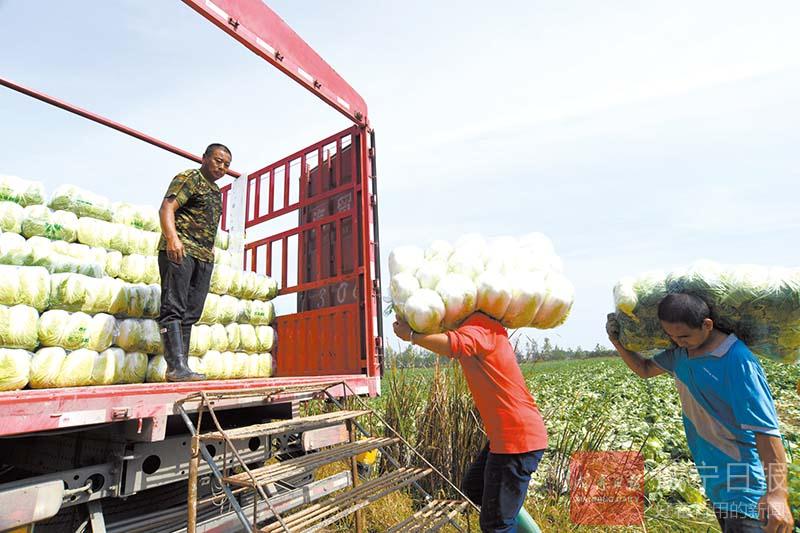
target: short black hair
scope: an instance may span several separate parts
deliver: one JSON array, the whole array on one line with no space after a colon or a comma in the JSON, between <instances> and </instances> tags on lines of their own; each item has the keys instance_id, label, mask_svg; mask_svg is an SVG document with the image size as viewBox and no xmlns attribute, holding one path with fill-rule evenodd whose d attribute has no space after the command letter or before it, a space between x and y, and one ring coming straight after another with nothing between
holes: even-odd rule
<instances>
[{"instance_id":1,"label":"short black hair","mask_svg":"<svg viewBox=\"0 0 800 533\"><path fill-rule=\"evenodd\" d=\"M211 155L214 150L220 149L227 153L228 155L232 157L231 151L224 145L219 143L211 143L206 149L202 157L207 157Z\"/></svg>"},{"instance_id":2,"label":"short black hair","mask_svg":"<svg viewBox=\"0 0 800 533\"><path fill-rule=\"evenodd\" d=\"M667 295L659 302L658 309L658 318L662 321L670 323L682 323L692 328L700 328L706 318L711 318L711 310L708 304L701 298L693 294L683 293L672 293Z\"/></svg>"}]
</instances>

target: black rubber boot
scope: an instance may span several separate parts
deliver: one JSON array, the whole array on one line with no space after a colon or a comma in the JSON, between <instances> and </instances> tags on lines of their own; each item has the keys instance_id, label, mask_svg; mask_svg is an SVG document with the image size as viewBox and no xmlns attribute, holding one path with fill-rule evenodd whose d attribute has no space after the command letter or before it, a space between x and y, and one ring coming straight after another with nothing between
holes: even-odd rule
<instances>
[{"instance_id":1,"label":"black rubber boot","mask_svg":"<svg viewBox=\"0 0 800 533\"><path fill-rule=\"evenodd\" d=\"M191 325L187 326L183 325L181 327L184 352L188 357L190 353L190 342L192 327Z\"/></svg>"},{"instance_id":2,"label":"black rubber boot","mask_svg":"<svg viewBox=\"0 0 800 533\"><path fill-rule=\"evenodd\" d=\"M206 379L205 375L193 372L189 368L187 362L187 354L184 348L184 343L182 337L181 326L178 321L173 321L161 326L161 336L164 349L164 358L167 363L166 380L171 382L201 381Z\"/></svg>"}]
</instances>

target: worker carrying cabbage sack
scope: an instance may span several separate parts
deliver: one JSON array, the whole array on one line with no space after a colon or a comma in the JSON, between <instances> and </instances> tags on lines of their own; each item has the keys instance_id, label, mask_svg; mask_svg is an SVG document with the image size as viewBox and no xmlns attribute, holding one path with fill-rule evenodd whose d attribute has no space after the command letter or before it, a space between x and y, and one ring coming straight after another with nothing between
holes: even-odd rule
<instances>
[{"instance_id":1,"label":"worker carrying cabbage sack","mask_svg":"<svg viewBox=\"0 0 800 533\"><path fill-rule=\"evenodd\" d=\"M210 144L203 155L201 168L184 171L173 178L164 196L159 212L162 235L158 245L158 263L161 282L161 300L159 324L167 369L165 375L166 381L193 381L206 379L203 374L192 371L188 364L188 357L192 327L201 318L214 267L214 246L222 209L221 193L216 181L225 176L231 163L231 151L222 144Z\"/></svg>"},{"instance_id":2,"label":"worker carrying cabbage sack","mask_svg":"<svg viewBox=\"0 0 800 533\"><path fill-rule=\"evenodd\" d=\"M699 296L710 308L715 326L725 332L733 333L755 353L774 360L790 363L800 360L800 269L793 269L752 265L724 265L704 260L695 263L689 267L667 273L658 271L649 272L636 277L623 278L613 289L617 319L620 324L620 341L627 349L637 352L671 348L673 343L663 330L657 316L658 303L669 293L687 293Z\"/></svg>"},{"instance_id":3,"label":"worker carrying cabbage sack","mask_svg":"<svg viewBox=\"0 0 800 533\"><path fill-rule=\"evenodd\" d=\"M466 235L452 245L445 241L435 241L425 250L411 246L400 247L392 251L389 258L391 299L397 317L405 321L418 333L432 333L454 329L476 310L498 321L506 328L532 327L546 329L557 327L567 319L574 300L574 287L562 273L563 265L549 239L540 233L533 233L522 237L500 237L487 240L478 235Z\"/></svg>"},{"instance_id":4,"label":"worker carrying cabbage sack","mask_svg":"<svg viewBox=\"0 0 800 533\"><path fill-rule=\"evenodd\" d=\"M481 504L480 522L484 531L508 531L522 508L528 489L532 473L536 471L547 445L547 432L541 415L524 379L506 330L498 321L483 313L473 312L456 329L442 333L421 334L416 332L400 318L393 325L395 335L399 338L443 356L456 360L460 365L485 428L488 442L469 468L460 483L465 495L475 504ZM460 280L455 280L452 294L460 293L463 289ZM429 289L420 289L419 293L434 292Z\"/></svg>"}]
</instances>

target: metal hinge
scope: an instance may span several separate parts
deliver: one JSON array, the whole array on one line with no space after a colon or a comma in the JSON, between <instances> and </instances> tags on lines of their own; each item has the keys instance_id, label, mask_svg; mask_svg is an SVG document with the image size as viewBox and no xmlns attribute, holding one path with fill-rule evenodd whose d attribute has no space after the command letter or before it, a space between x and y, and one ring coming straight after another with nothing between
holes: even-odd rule
<instances>
[{"instance_id":1,"label":"metal hinge","mask_svg":"<svg viewBox=\"0 0 800 533\"><path fill-rule=\"evenodd\" d=\"M235 30L239 28L240 22L236 19L232 17L229 17L228 22Z\"/></svg>"},{"instance_id":2,"label":"metal hinge","mask_svg":"<svg viewBox=\"0 0 800 533\"><path fill-rule=\"evenodd\" d=\"M377 204L377 195L373 193L373 194L370 195L370 202L372 206L376 206Z\"/></svg>"}]
</instances>

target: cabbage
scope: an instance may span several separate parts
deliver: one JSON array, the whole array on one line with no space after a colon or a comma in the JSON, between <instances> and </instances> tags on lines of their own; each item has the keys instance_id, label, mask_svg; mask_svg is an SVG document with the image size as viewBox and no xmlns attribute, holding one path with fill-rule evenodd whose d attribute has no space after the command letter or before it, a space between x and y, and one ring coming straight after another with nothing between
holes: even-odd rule
<instances>
[{"instance_id":1,"label":"cabbage","mask_svg":"<svg viewBox=\"0 0 800 533\"><path fill-rule=\"evenodd\" d=\"M237 299L228 295L224 295L220 297L217 312L217 321L223 324L228 324L235 321L239 313L239 303Z\"/></svg>"},{"instance_id":2,"label":"cabbage","mask_svg":"<svg viewBox=\"0 0 800 533\"><path fill-rule=\"evenodd\" d=\"M241 324L236 326L238 326L240 341L239 345L244 352L253 353L264 350L260 345L255 327L249 324ZM258 326L262 328L266 326Z\"/></svg>"},{"instance_id":3,"label":"cabbage","mask_svg":"<svg viewBox=\"0 0 800 533\"><path fill-rule=\"evenodd\" d=\"M141 233L139 241L140 253L150 256L158 256L158 247L161 236L161 232L147 231L141 231Z\"/></svg>"},{"instance_id":4,"label":"cabbage","mask_svg":"<svg viewBox=\"0 0 800 533\"><path fill-rule=\"evenodd\" d=\"M235 368L233 377L239 379L248 377L249 359L248 354L241 352L234 352L234 368Z\"/></svg>"},{"instance_id":5,"label":"cabbage","mask_svg":"<svg viewBox=\"0 0 800 533\"><path fill-rule=\"evenodd\" d=\"M90 339L89 329L91 328L92 317L82 312L77 312L69 315L68 320L64 324L60 341L58 345L68 350L75 350L87 347Z\"/></svg>"},{"instance_id":6,"label":"cabbage","mask_svg":"<svg viewBox=\"0 0 800 533\"><path fill-rule=\"evenodd\" d=\"M95 357L89 385L111 385L115 383L117 373L115 352L110 350L107 350L99 352Z\"/></svg>"},{"instance_id":7,"label":"cabbage","mask_svg":"<svg viewBox=\"0 0 800 533\"><path fill-rule=\"evenodd\" d=\"M215 252L214 263L217 265L222 265L230 267L233 263L233 259L232 255L229 251L223 250L219 248L215 248Z\"/></svg>"},{"instance_id":8,"label":"cabbage","mask_svg":"<svg viewBox=\"0 0 800 533\"><path fill-rule=\"evenodd\" d=\"M166 382L166 378L167 364L165 358L161 355L150 357L147 367L145 381L149 383L154 382Z\"/></svg>"},{"instance_id":9,"label":"cabbage","mask_svg":"<svg viewBox=\"0 0 800 533\"><path fill-rule=\"evenodd\" d=\"M74 214L66 211L52 211L46 207L41 205L33 205L24 208L23 219L21 226L22 233L25 237L42 236L54 240L62 240L71 242L76 240L78 227L78 219Z\"/></svg>"},{"instance_id":10,"label":"cabbage","mask_svg":"<svg viewBox=\"0 0 800 533\"><path fill-rule=\"evenodd\" d=\"M228 350L228 338L226 328L220 324L212 324L209 329L209 348L214 351L223 352Z\"/></svg>"},{"instance_id":11,"label":"cabbage","mask_svg":"<svg viewBox=\"0 0 800 533\"><path fill-rule=\"evenodd\" d=\"M228 293L232 295L241 293L244 282L244 272L240 270L233 270L233 274L231 277L231 282L230 287ZM218 264L214 267L219 266Z\"/></svg>"},{"instance_id":12,"label":"cabbage","mask_svg":"<svg viewBox=\"0 0 800 533\"><path fill-rule=\"evenodd\" d=\"M255 330L258 342L258 352L272 351L275 339L275 332L271 326L255 326Z\"/></svg>"},{"instance_id":13,"label":"cabbage","mask_svg":"<svg viewBox=\"0 0 800 533\"><path fill-rule=\"evenodd\" d=\"M435 288L448 271L448 265L446 262L439 260L430 260L424 262L418 269L416 272L416 277L419 283L419 286L423 288L435 289ZM393 284L394 279L393 277L392 282Z\"/></svg>"},{"instance_id":14,"label":"cabbage","mask_svg":"<svg viewBox=\"0 0 800 533\"><path fill-rule=\"evenodd\" d=\"M512 298L512 287L510 282L507 277L500 273L487 271L481 274L476 280L477 292L477 309L498 321L502 319L507 310Z\"/></svg>"},{"instance_id":15,"label":"cabbage","mask_svg":"<svg viewBox=\"0 0 800 533\"><path fill-rule=\"evenodd\" d=\"M194 355L201 355L209 350L211 342L211 328L206 325L194 325L191 330L189 354Z\"/></svg>"},{"instance_id":16,"label":"cabbage","mask_svg":"<svg viewBox=\"0 0 800 533\"><path fill-rule=\"evenodd\" d=\"M460 274L472 280L473 280L483 272L485 268L485 259L481 248L476 244L475 248L465 247L456 248L448 261L448 267L449 271L456 274Z\"/></svg>"},{"instance_id":17,"label":"cabbage","mask_svg":"<svg viewBox=\"0 0 800 533\"><path fill-rule=\"evenodd\" d=\"M202 313L198 323L211 324L218 322L218 311L220 296L210 293L206 297Z\"/></svg>"},{"instance_id":18,"label":"cabbage","mask_svg":"<svg viewBox=\"0 0 800 533\"><path fill-rule=\"evenodd\" d=\"M257 290L258 276L255 272L249 271L243 271L242 274L239 293L235 295L240 298L249 299L253 299Z\"/></svg>"},{"instance_id":19,"label":"cabbage","mask_svg":"<svg viewBox=\"0 0 800 533\"><path fill-rule=\"evenodd\" d=\"M8 391L22 389L28 384L29 379L32 354L28 351L16 349L0 349L0 391Z\"/></svg>"},{"instance_id":20,"label":"cabbage","mask_svg":"<svg viewBox=\"0 0 800 533\"><path fill-rule=\"evenodd\" d=\"M143 230L151 232L156 232L160 231L160 225L158 211L154 208L147 206L132 205L127 203L117 202L112 205L112 221L116 223L128 225Z\"/></svg>"},{"instance_id":21,"label":"cabbage","mask_svg":"<svg viewBox=\"0 0 800 533\"><path fill-rule=\"evenodd\" d=\"M215 247L216 247L222 250L228 250L230 237L228 232L218 228L215 237Z\"/></svg>"},{"instance_id":22,"label":"cabbage","mask_svg":"<svg viewBox=\"0 0 800 533\"><path fill-rule=\"evenodd\" d=\"M446 263L453 251L453 246L445 240L434 240L424 252L424 258L429 261L436 262L442 262Z\"/></svg>"},{"instance_id":23,"label":"cabbage","mask_svg":"<svg viewBox=\"0 0 800 533\"><path fill-rule=\"evenodd\" d=\"M127 352L142 352L150 354L157 354L162 353L162 349L160 335L160 331L158 325L154 320L130 318L118 321L118 332L114 344L122 348Z\"/></svg>"},{"instance_id":24,"label":"cabbage","mask_svg":"<svg viewBox=\"0 0 800 533\"><path fill-rule=\"evenodd\" d=\"M0 235L0 263L19 266L31 264L33 251L23 236L13 233L6 232Z\"/></svg>"},{"instance_id":25,"label":"cabbage","mask_svg":"<svg viewBox=\"0 0 800 533\"><path fill-rule=\"evenodd\" d=\"M50 308L74 311L80 310L83 306L86 299L86 294L87 286L91 283L90 278L79 274L63 273L50 275Z\"/></svg>"},{"instance_id":26,"label":"cabbage","mask_svg":"<svg viewBox=\"0 0 800 533\"><path fill-rule=\"evenodd\" d=\"M111 278L103 278L86 280L85 289L85 296L81 310L89 314L102 313L107 313L115 315L120 314L125 314L128 308L128 293L126 285L122 281Z\"/></svg>"},{"instance_id":27,"label":"cabbage","mask_svg":"<svg viewBox=\"0 0 800 533\"><path fill-rule=\"evenodd\" d=\"M82 217L78 219L77 234L77 238L80 243L90 246L108 249L112 249L112 239L115 235L116 231L116 225L97 219L86 217Z\"/></svg>"},{"instance_id":28,"label":"cabbage","mask_svg":"<svg viewBox=\"0 0 800 533\"><path fill-rule=\"evenodd\" d=\"M17 305L9 307L0 304L0 348L17 348L29 350L35 349L38 344L38 336L37 325L39 314L33 307L22 305Z\"/></svg>"},{"instance_id":29,"label":"cabbage","mask_svg":"<svg viewBox=\"0 0 800 533\"><path fill-rule=\"evenodd\" d=\"M528 326L533 320L546 295L546 288L545 275L541 272L519 272L509 278L512 290L512 298L501 322L506 328L519 328Z\"/></svg>"},{"instance_id":30,"label":"cabbage","mask_svg":"<svg viewBox=\"0 0 800 533\"><path fill-rule=\"evenodd\" d=\"M222 265L215 265L213 269L210 284L210 292L222 295L227 294L230 290L234 275L234 271L229 267Z\"/></svg>"},{"instance_id":31,"label":"cabbage","mask_svg":"<svg viewBox=\"0 0 800 533\"><path fill-rule=\"evenodd\" d=\"M438 333L441 329L441 325L445 315L445 306L441 297L436 291L429 289L419 289L412 294L405 302L404 309L405 318L413 330L422 333Z\"/></svg>"},{"instance_id":32,"label":"cabbage","mask_svg":"<svg viewBox=\"0 0 800 533\"><path fill-rule=\"evenodd\" d=\"M246 378L255 378L259 377L260 366L260 362L258 354L248 354L247 357Z\"/></svg>"},{"instance_id":33,"label":"cabbage","mask_svg":"<svg viewBox=\"0 0 800 533\"><path fill-rule=\"evenodd\" d=\"M187 359L187 364L190 370L193 372L204 374L205 372L205 366L201 357L195 356L189 356Z\"/></svg>"},{"instance_id":34,"label":"cabbage","mask_svg":"<svg viewBox=\"0 0 800 533\"><path fill-rule=\"evenodd\" d=\"M59 381L63 364L67 356L66 352L63 348L57 347L47 347L37 351L32 358L30 372L30 386L33 388L51 388L59 386Z\"/></svg>"},{"instance_id":35,"label":"cabbage","mask_svg":"<svg viewBox=\"0 0 800 533\"><path fill-rule=\"evenodd\" d=\"M258 353L259 363L259 377L272 377L274 368L272 355L269 353Z\"/></svg>"},{"instance_id":36,"label":"cabbage","mask_svg":"<svg viewBox=\"0 0 800 533\"><path fill-rule=\"evenodd\" d=\"M144 383L148 364L148 358L145 353L137 352L126 352L119 350L114 352L117 362L115 383L120 384ZM109 350L117 350L114 347Z\"/></svg>"},{"instance_id":37,"label":"cabbage","mask_svg":"<svg viewBox=\"0 0 800 533\"><path fill-rule=\"evenodd\" d=\"M423 262L424 258L424 252L419 248L411 246L404 246L393 249L389 256L389 265L390 273L392 278L396 275L402 272L409 272L413 275Z\"/></svg>"},{"instance_id":38,"label":"cabbage","mask_svg":"<svg viewBox=\"0 0 800 533\"><path fill-rule=\"evenodd\" d=\"M129 284L124 287L127 294L127 305L125 314L130 317L139 318L144 315L145 307L151 297L151 292L147 285L139 284Z\"/></svg>"},{"instance_id":39,"label":"cabbage","mask_svg":"<svg viewBox=\"0 0 800 533\"><path fill-rule=\"evenodd\" d=\"M18 304L19 290L19 281L16 267L4 266L0 266L0 304L9 306Z\"/></svg>"},{"instance_id":40,"label":"cabbage","mask_svg":"<svg viewBox=\"0 0 800 533\"><path fill-rule=\"evenodd\" d=\"M267 302L258 300L248 300L249 318L249 322L253 325L269 325L275 317L274 305L268 301Z\"/></svg>"},{"instance_id":41,"label":"cabbage","mask_svg":"<svg viewBox=\"0 0 800 533\"><path fill-rule=\"evenodd\" d=\"M228 325L225 327L228 340L228 350L237 350L240 348L240 344L241 340L239 330L239 325L234 323Z\"/></svg>"},{"instance_id":42,"label":"cabbage","mask_svg":"<svg viewBox=\"0 0 800 533\"><path fill-rule=\"evenodd\" d=\"M110 236L108 247L119 251L125 255L135 253L137 249L137 242L138 230L128 226L120 224L111 224L109 231Z\"/></svg>"},{"instance_id":43,"label":"cabbage","mask_svg":"<svg viewBox=\"0 0 800 533\"><path fill-rule=\"evenodd\" d=\"M104 313L100 313L93 316L88 330L89 338L87 345L88 349L102 352L111 346L115 331L116 321L113 316Z\"/></svg>"},{"instance_id":44,"label":"cabbage","mask_svg":"<svg viewBox=\"0 0 800 533\"><path fill-rule=\"evenodd\" d=\"M657 316L657 305L667 293L682 292L694 294L705 300L712 308L712 318L717 326L733 332L757 354L783 362L793 362L800 359L800 269L790 269L752 265L725 266L709 261L699 261L689 267L668 273L658 272L647 273L631 281L620 282L619 287L628 287L626 295L620 290L615 290L615 304L621 327L620 339L625 347L634 351L645 352L669 347L673 344L663 331ZM631 290L635 295L635 305L631 308Z\"/></svg>"},{"instance_id":45,"label":"cabbage","mask_svg":"<svg viewBox=\"0 0 800 533\"><path fill-rule=\"evenodd\" d=\"M50 276L46 269L39 267L16 267L0 265L0 304L9 305L23 304L33 307L41 312L48 306L50 294Z\"/></svg>"},{"instance_id":46,"label":"cabbage","mask_svg":"<svg viewBox=\"0 0 800 533\"><path fill-rule=\"evenodd\" d=\"M569 315L574 299L574 288L570 282L561 274L555 271L549 273L546 278L547 290L545 298L531 323L532 327L543 329L548 329L556 327L564 323Z\"/></svg>"},{"instance_id":47,"label":"cabbage","mask_svg":"<svg viewBox=\"0 0 800 533\"><path fill-rule=\"evenodd\" d=\"M613 296L616 308L620 311L631 317L634 317L634 310L636 307L638 302L638 298L634 288L635 278L631 277L623 277L618 281L613 290Z\"/></svg>"},{"instance_id":48,"label":"cabbage","mask_svg":"<svg viewBox=\"0 0 800 533\"><path fill-rule=\"evenodd\" d=\"M402 272L391 278L390 287L390 292L395 313L401 318L404 316L403 311L403 307L406 301L412 293L420 288L420 284L415 276L410 272Z\"/></svg>"},{"instance_id":49,"label":"cabbage","mask_svg":"<svg viewBox=\"0 0 800 533\"><path fill-rule=\"evenodd\" d=\"M79 349L68 353L61 366L61 370L56 381L56 387L67 387L87 385L91 383L95 360L99 353L86 349Z\"/></svg>"},{"instance_id":50,"label":"cabbage","mask_svg":"<svg viewBox=\"0 0 800 533\"><path fill-rule=\"evenodd\" d=\"M145 259L145 267L143 281L148 284L160 284L160 275L157 256L146 256Z\"/></svg>"},{"instance_id":51,"label":"cabbage","mask_svg":"<svg viewBox=\"0 0 800 533\"><path fill-rule=\"evenodd\" d=\"M145 278L145 257L138 254L132 254L123 256L119 277L124 280L133 283L141 283Z\"/></svg>"},{"instance_id":52,"label":"cabbage","mask_svg":"<svg viewBox=\"0 0 800 533\"><path fill-rule=\"evenodd\" d=\"M13 202L25 206L37 204L39 205L44 204L45 193L43 184L39 182L26 180L15 176L5 175L0 175L0 200Z\"/></svg>"},{"instance_id":53,"label":"cabbage","mask_svg":"<svg viewBox=\"0 0 800 533\"><path fill-rule=\"evenodd\" d=\"M221 372L218 379L234 379L236 376L236 358L233 352L229 351L221 352Z\"/></svg>"},{"instance_id":54,"label":"cabbage","mask_svg":"<svg viewBox=\"0 0 800 533\"><path fill-rule=\"evenodd\" d=\"M264 300L271 300L277 295L278 289L277 281L268 276L258 274L257 277L257 284L255 293L253 299Z\"/></svg>"},{"instance_id":55,"label":"cabbage","mask_svg":"<svg viewBox=\"0 0 800 533\"><path fill-rule=\"evenodd\" d=\"M475 311L477 302L477 289L471 279L463 275L457 274L447 274L439 283L436 288L436 291L440 296L445 306L445 315L443 319L443 327L447 329L452 329L456 327L467 317Z\"/></svg>"},{"instance_id":56,"label":"cabbage","mask_svg":"<svg viewBox=\"0 0 800 533\"><path fill-rule=\"evenodd\" d=\"M102 317L95 322L93 318L83 312L71 313L61 310L49 310L42 314L38 321L38 339L42 346L51 347L55 346L64 348L68 350L74 350L88 347L95 334L97 344L101 344L106 340L103 333L104 319L107 315L98 315ZM109 336L113 333L113 322L110 329ZM107 348L110 343L110 337L108 343L103 349Z\"/></svg>"},{"instance_id":57,"label":"cabbage","mask_svg":"<svg viewBox=\"0 0 800 533\"><path fill-rule=\"evenodd\" d=\"M24 212L23 207L16 203L4 201L0 201L0 230L19 234L22 230L21 227L24 216Z\"/></svg>"},{"instance_id":58,"label":"cabbage","mask_svg":"<svg viewBox=\"0 0 800 533\"><path fill-rule=\"evenodd\" d=\"M118 251L109 251L104 264L105 268L105 273L109 276L115 278L119 276L122 266L123 255Z\"/></svg>"},{"instance_id":59,"label":"cabbage","mask_svg":"<svg viewBox=\"0 0 800 533\"><path fill-rule=\"evenodd\" d=\"M223 379L224 369L223 360L221 352L216 350L209 350L201 358L205 374L208 379Z\"/></svg>"},{"instance_id":60,"label":"cabbage","mask_svg":"<svg viewBox=\"0 0 800 533\"><path fill-rule=\"evenodd\" d=\"M147 297L145 300L145 305L143 311L143 317L156 318L160 315L161 289L160 285L153 284L148 286L147 287Z\"/></svg>"},{"instance_id":61,"label":"cabbage","mask_svg":"<svg viewBox=\"0 0 800 533\"><path fill-rule=\"evenodd\" d=\"M79 216L87 216L106 221L112 220L111 202L106 198L73 185L66 184L59 187L54 191L50 202L49 207L53 209L59 209L71 212Z\"/></svg>"}]
</instances>

